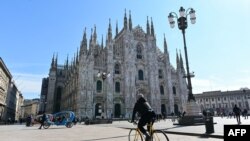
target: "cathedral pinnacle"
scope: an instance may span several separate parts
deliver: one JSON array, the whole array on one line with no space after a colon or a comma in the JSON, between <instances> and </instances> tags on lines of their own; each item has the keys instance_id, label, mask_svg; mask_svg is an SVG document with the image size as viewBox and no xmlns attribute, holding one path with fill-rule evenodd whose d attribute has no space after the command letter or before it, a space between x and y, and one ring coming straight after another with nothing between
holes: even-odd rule
<instances>
[{"instance_id":1,"label":"cathedral pinnacle","mask_svg":"<svg viewBox=\"0 0 250 141\"><path fill-rule=\"evenodd\" d=\"M96 43L97 37L96 29L96 25L94 25L94 29L93 38L94 43Z\"/></svg>"},{"instance_id":2,"label":"cathedral pinnacle","mask_svg":"<svg viewBox=\"0 0 250 141\"><path fill-rule=\"evenodd\" d=\"M165 33L164 35L164 53L168 53L167 44L165 36Z\"/></svg>"},{"instance_id":3,"label":"cathedral pinnacle","mask_svg":"<svg viewBox=\"0 0 250 141\"><path fill-rule=\"evenodd\" d=\"M127 27L127 22L126 9L125 9L124 22L124 28L126 31Z\"/></svg>"},{"instance_id":4,"label":"cathedral pinnacle","mask_svg":"<svg viewBox=\"0 0 250 141\"><path fill-rule=\"evenodd\" d=\"M109 23L108 34L108 40L111 41L112 39L112 30L111 23L111 19L109 19Z\"/></svg>"},{"instance_id":5,"label":"cathedral pinnacle","mask_svg":"<svg viewBox=\"0 0 250 141\"><path fill-rule=\"evenodd\" d=\"M183 59L182 60L181 50L180 53L180 66L182 70L184 70Z\"/></svg>"},{"instance_id":6,"label":"cathedral pinnacle","mask_svg":"<svg viewBox=\"0 0 250 141\"><path fill-rule=\"evenodd\" d=\"M154 29L152 17L151 18L151 34L154 38Z\"/></svg>"},{"instance_id":7,"label":"cathedral pinnacle","mask_svg":"<svg viewBox=\"0 0 250 141\"><path fill-rule=\"evenodd\" d=\"M147 17L147 35L150 35L150 28L148 19L148 15Z\"/></svg>"},{"instance_id":8,"label":"cathedral pinnacle","mask_svg":"<svg viewBox=\"0 0 250 141\"><path fill-rule=\"evenodd\" d=\"M68 69L68 59L69 55L67 55L66 65L66 69Z\"/></svg>"},{"instance_id":9,"label":"cathedral pinnacle","mask_svg":"<svg viewBox=\"0 0 250 141\"><path fill-rule=\"evenodd\" d=\"M101 48L103 51L103 33L102 36Z\"/></svg>"},{"instance_id":10,"label":"cathedral pinnacle","mask_svg":"<svg viewBox=\"0 0 250 141\"><path fill-rule=\"evenodd\" d=\"M118 21L116 21L116 35L115 36L119 35L118 34Z\"/></svg>"},{"instance_id":11,"label":"cathedral pinnacle","mask_svg":"<svg viewBox=\"0 0 250 141\"><path fill-rule=\"evenodd\" d=\"M129 30L132 31L132 24L131 11L129 11Z\"/></svg>"},{"instance_id":12,"label":"cathedral pinnacle","mask_svg":"<svg viewBox=\"0 0 250 141\"><path fill-rule=\"evenodd\" d=\"M53 55L51 65L51 69L54 65L54 53Z\"/></svg>"},{"instance_id":13,"label":"cathedral pinnacle","mask_svg":"<svg viewBox=\"0 0 250 141\"><path fill-rule=\"evenodd\" d=\"M58 53L57 53L55 61L55 67L57 67L58 57Z\"/></svg>"},{"instance_id":14,"label":"cathedral pinnacle","mask_svg":"<svg viewBox=\"0 0 250 141\"><path fill-rule=\"evenodd\" d=\"M86 32L86 28L85 26L83 37L80 48L80 54L83 54L87 52L87 41Z\"/></svg>"},{"instance_id":15,"label":"cathedral pinnacle","mask_svg":"<svg viewBox=\"0 0 250 141\"><path fill-rule=\"evenodd\" d=\"M180 62L177 49L176 50L176 59L177 69L181 68L180 67Z\"/></svg>"}]
</instances>

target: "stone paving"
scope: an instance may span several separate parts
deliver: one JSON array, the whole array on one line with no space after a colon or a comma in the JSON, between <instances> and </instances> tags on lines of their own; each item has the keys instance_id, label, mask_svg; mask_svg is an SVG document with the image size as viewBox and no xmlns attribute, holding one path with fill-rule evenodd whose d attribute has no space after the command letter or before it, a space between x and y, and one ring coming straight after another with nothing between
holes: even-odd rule
<instances>
[{"instance_id":1,"label":"stone paving","mask_svg":"<svg viewBox=\"0 0 250 141\"><path fill-rule=\"evenodd\" d=\"M31 127L27 127L24 125L0 125L0 140L3 141L128 141L128 132L129 132L128 128L134 128L134 125L125 121L116 121L111 124L102 124L90 125L78 124L71 128L67 128L64 126L52 126L48 129L44 129L40 130L38 129L39 125L35 125ZM172 121L168 119L165 121L156 122L154 127L158 129L162 129L166 131L170 141L205 141L203 140L210 141L223 141L223 129L224 125L229 124L236 124L236 119L233 118L231 119L217 117L213 120L218 124L214 124L215 133L209 134L210 135L205 134L205 125L189 126L183 126L173 125ZM248 120L242 119L242 125L250 125L250 119Z\"/></svg>"}]
</instances>

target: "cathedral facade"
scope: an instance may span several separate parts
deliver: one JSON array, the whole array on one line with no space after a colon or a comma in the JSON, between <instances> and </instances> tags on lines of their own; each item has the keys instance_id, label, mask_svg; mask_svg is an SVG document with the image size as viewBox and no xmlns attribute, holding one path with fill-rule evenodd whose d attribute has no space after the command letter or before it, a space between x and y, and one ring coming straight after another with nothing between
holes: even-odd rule
<instances>
[{"instance_id":1,"label":"cathedral facade","mask_svg":"<svg viewBox=\"0 0 250 141\"><path fill-rule=\"evenodd\" d=\"M48 82L47 93L44 97L46 102L45 109L46 113L52 113L64 110L70 110L75 112L78 117L99 118L109 118L113 117L117 118L124 117L128 118L132 116L132 112L137 93L143 93L150 104L157 114L169 114L172 112L182 111L184 105L187 101L187 85L184 76L185 72L181 55L177 53L176 62L178 67L174 68L170 63L168 49L166 40L164 36L164 49L163 53L156 45L156 37L154 31L154 27L152 19L150 23L147 18L146 25L146 30L144 31L141 26L132 27L132 22L131 13L128 18L125 11L123 27L120 31L116 23L115 36L112 35L112 27L109 19L109 22L105 45L102 40L100 45L97 41L97 31L95 26L91 33L90 38L88 42L85 28L79 50L71 61L67 58L64 65L58 65L57 56L53 56L49 73Z\"/></svg>"}]
</instances>

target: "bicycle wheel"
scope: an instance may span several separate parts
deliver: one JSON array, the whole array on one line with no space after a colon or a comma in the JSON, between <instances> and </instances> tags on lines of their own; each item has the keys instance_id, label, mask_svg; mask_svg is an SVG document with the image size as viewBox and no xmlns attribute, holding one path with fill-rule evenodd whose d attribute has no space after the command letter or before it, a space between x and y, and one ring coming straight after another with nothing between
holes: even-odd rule
<instances>
[{"instance_id":1,"label":"bicycle wheel","mask_svg":"<svg viewBox=\"0 0 250 141\"><path fill-rule=\"evenodd\" d=\"M67 128L71 128L73 125L73 123L71 122L67 122L66 125Z\"/></svg>"},{"instance_id":2,"label":"bicycle wheel","mask_svg":"<svg viewBox=\"0 0 250 141\"><path fill-rule=\"evenodd\" d=\"M131 129L128 136L129 140L130 141L143 141L143 138L140 132L135 129Z\"/></svg>"},{"instance_id":3,"label":"bicycle wheel","mask_svg":"<svg viewBox=\"0 0 250 141\"><path fill-rule=\"evenodd\" d=\"M169 140L166 134L164 134L166 133L161 130L154 130L153 133L152 138L153 136L152 141L169 141Z\"/></svg>"},{"instance_id":4,"label":"bicycle wheel","mask_svg":"<svg viewBox=\"0 0 250 141\"><path fill-rule=\"evenodd\" d=\"M44 126L43 124L44 129L48 129L50 127L50 123L46 122L44 122Z\"/></svg>"}]
</instances>

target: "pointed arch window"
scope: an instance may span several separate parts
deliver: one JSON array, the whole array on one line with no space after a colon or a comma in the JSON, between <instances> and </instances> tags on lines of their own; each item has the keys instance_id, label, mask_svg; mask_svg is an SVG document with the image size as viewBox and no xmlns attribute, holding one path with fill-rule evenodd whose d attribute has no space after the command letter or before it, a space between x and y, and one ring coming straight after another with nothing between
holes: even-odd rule
<instances>
[{"instance_id":1,"label":"pointed arch window","mask_svg":"<svg viewBox=\"0 0 250 141\"><path fill-rule=\"evenodd\" d=\"M120 65L119 64L115 64L115 74L120 74Z\"/></svg>"},{"instance_id":2,"label":"pointed arch window","mask_svg":"<svg viewBox=\"0 0 250 141\"><path fill-rule=\"evenodd\" d=\"M102 81L98 80L96 86L96 90L97 92L101 92L102 90Z\"/></svg>"},{"instance_id":3,"label":"pointed arch window","mask_svg":"<svg viewBox=\"0 0 250 141\"><path fill-rule=\"evenodd\" d=\"M159 79L162 79L163 77L163 72L160 68L159 70Z\"/></svg>"},{"instance_id":4,"label":"pointed arch window","mask_svg":"<svg viewBox=\"0 0 250 141\"><path fill-rule=\"evenodd\" d=\"M142 45L138 44L137 47L137 59L142 59Z\"/></svg>"},{"instance_id":5,"label":"pointed arch window","mask_svg":"<svg viewBox=\"0 0 250 141\"><path fill-rule=\"evenodd\" d=\"M116 82L115 85L115 91L116 93L120 93L120 82Z\"/></svg>"},{"instance_id":6,"label":"pointed arch window","mask_svg":"<svg viewBox=\"0 0 250 141\"><path fill-rule=\"evenodd\" d=\"M161 95L164 95L164 88L162 84L160 87L160 91Z\"/></svg>"},{"instance_id":7,"label":"pointed arch window","mask_svg":"<svg viewBox=\"0 0 250 141\"><path fill-rule=\"evenodd\" d=\"M173 94L176 95L176 87L174 86L172 87L173 91Z\"/></svg>"},{"instance_id":8,"label":"pointed arch window","mask_svg":"<svg viewBox=\"0 0 250 141\"><path fill-rule=\"evenodd\" d=\"M144 78L143 71L141 70L139 70L138 73L139 80L144 80Z\"/></svg>"}]
</instances>

